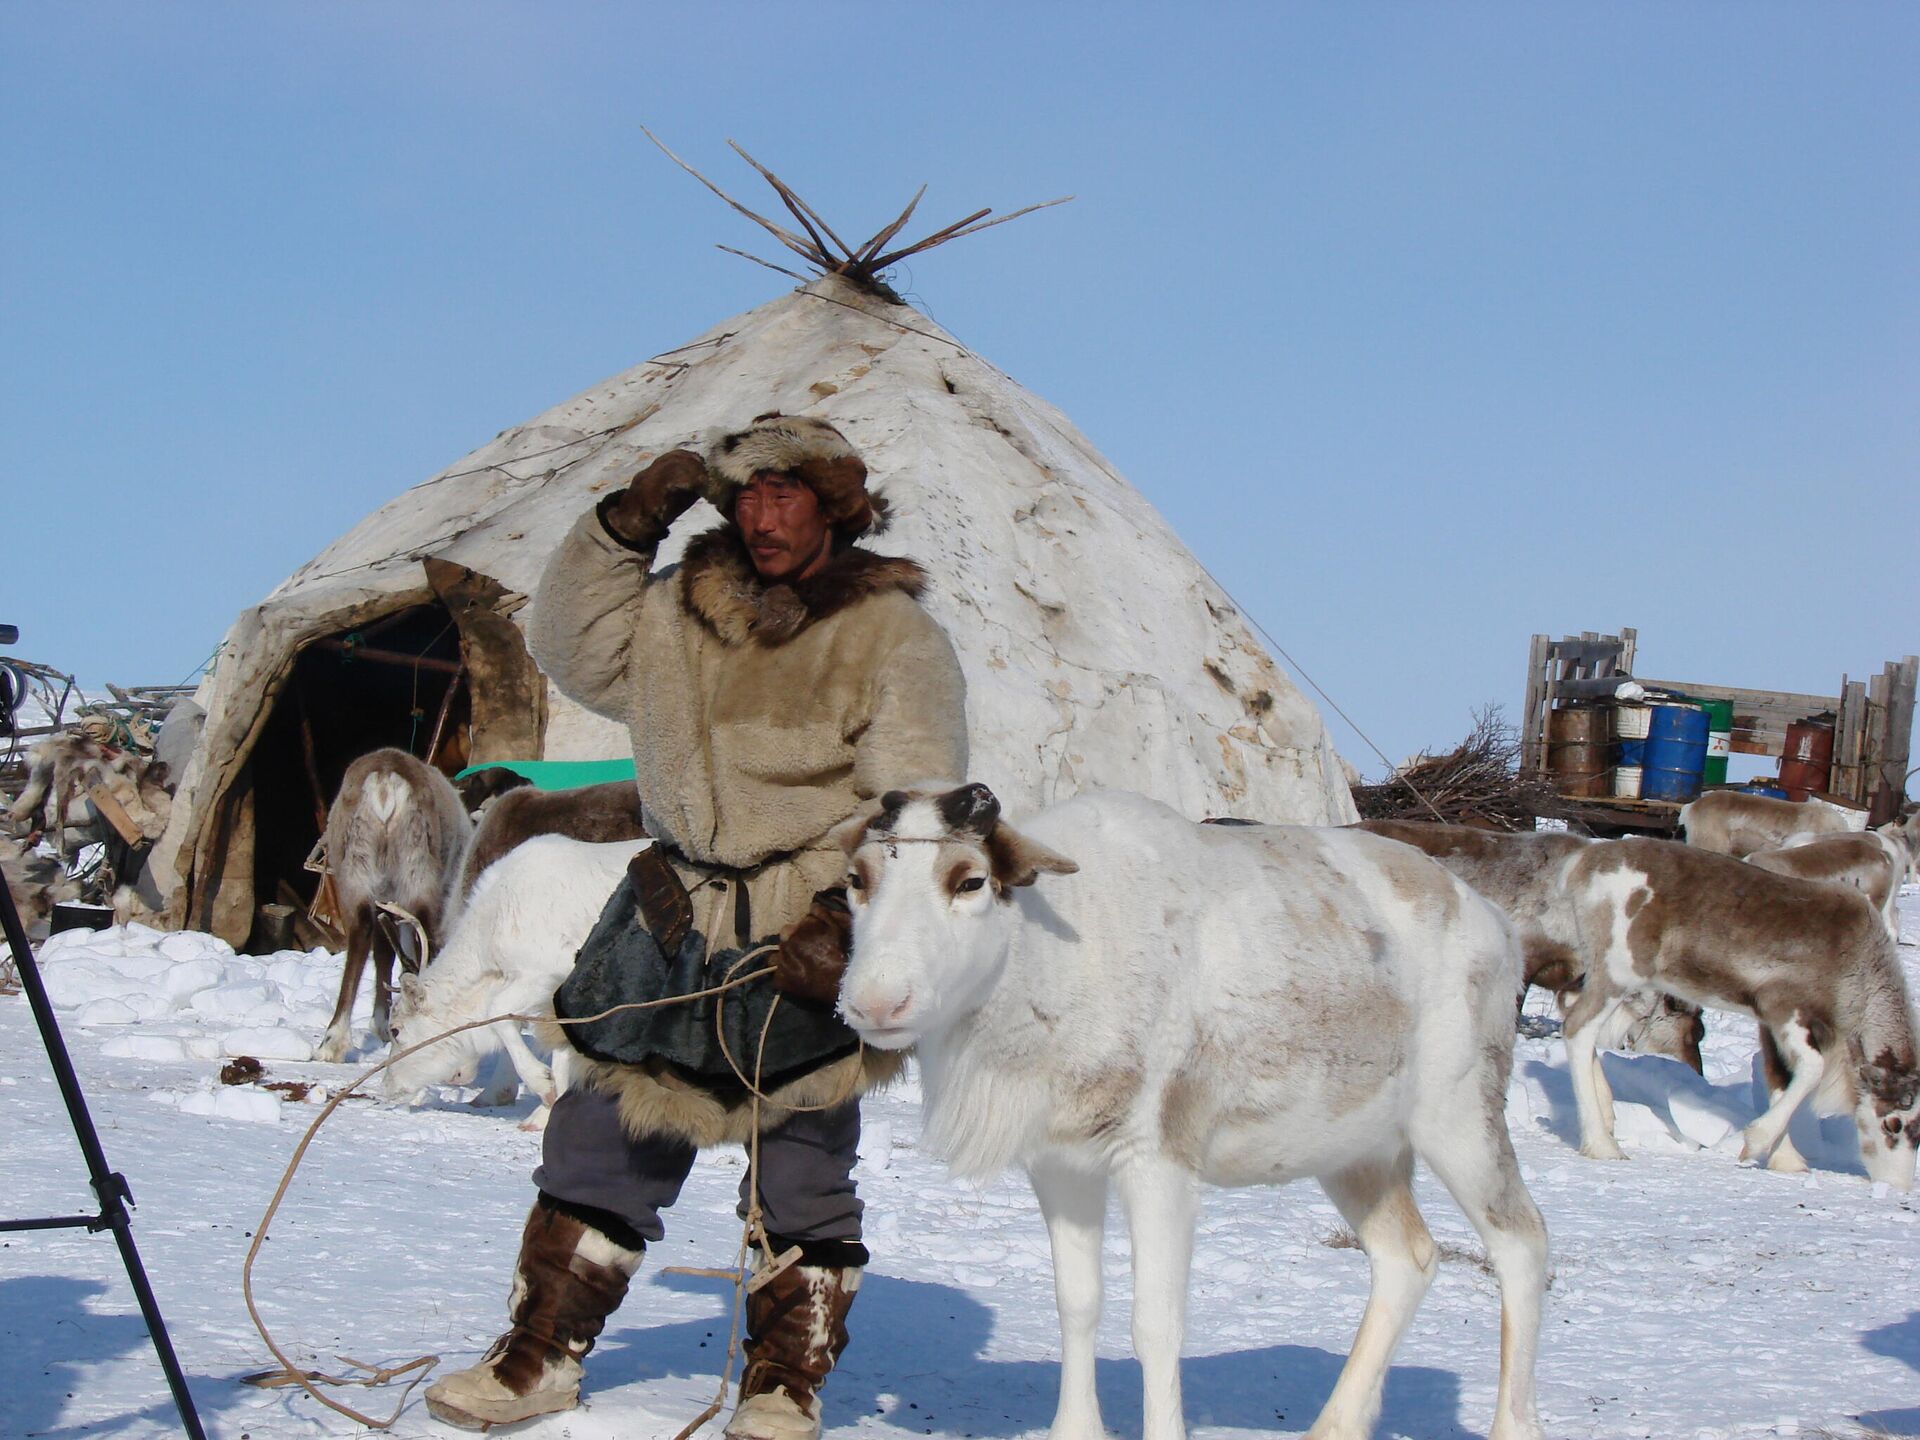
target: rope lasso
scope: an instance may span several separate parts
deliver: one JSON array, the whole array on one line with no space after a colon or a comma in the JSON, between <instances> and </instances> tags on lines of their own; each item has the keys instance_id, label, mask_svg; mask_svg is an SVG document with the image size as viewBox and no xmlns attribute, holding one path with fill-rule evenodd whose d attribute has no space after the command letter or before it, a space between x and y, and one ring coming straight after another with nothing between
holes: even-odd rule
<instances>
[{"instance_id":1,"label":"rope lasso","mask_svg":"<svg viewBox=\"0 0 1920 1440\"><path fill-rule=\"evenodd\" d=\"M563 1019L554 1016L508 1013L463 1023L408 1046L362 1072L330 1098L304 1132L257 1226L242 1267L242 1294L252 1323L282 1370L247 1377L252 1384L270 1387L295 1383L323 1405L374 1430L388 1430L399 1419L412 1392L440 1361L437 1355L422 1356L398 1365L372 1368L341 1356L345 1363L371 1372L371 1378L340 1381L301 1370L277 1345L256 1305L251 1273L271 1223L319 1129L341 1104L358 1093L360 1086L404 1058L461 1033L505 1022L522 1023L552 1022L562 1026L589 1023L623 1011L651 1009L722 995L772 973L770 965L738 977L739 966L778 947L767 944L742 957L722 984L682 995L616 1005L596 1014ZM317 1388L317 1381L371 1385L415 1371L391 1416L380 1421L332 1399ZM684 1440L723 1404L736 1344L730 1335L726 1374L722 1378L721 1400L674 1440ZM749 1085L753 1092L754 1145L749 1164L757 1165L758 1086ZM743 1242L739 1260L744 1261L747 1243ZM766 1032L763 1026L760 1048L764 1049ZM729 1064L739 1069L729 1054Z\"/></svg>"}]
</instances>

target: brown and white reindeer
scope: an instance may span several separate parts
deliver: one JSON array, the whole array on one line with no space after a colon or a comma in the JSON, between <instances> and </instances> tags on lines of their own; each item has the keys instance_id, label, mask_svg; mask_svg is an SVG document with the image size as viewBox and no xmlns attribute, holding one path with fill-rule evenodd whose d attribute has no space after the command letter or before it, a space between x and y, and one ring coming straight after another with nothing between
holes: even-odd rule
<instances>
[{"instance_id":1,"label":"brown and white reindeer","mask_svg":"<svg viewBox=\"0 0 1920 1440\"><path fill-rule=\"evenodd\" d=\"M317 1055L330 1063L345 1059L352 1040L352 1012L364 968L371 954L375 972L373 1027L377 1038L386 1042L395 947L384 906L396 907L417 921L429 950L441 945L458 909L460 865L473 825L452 783L439 771L405 751L390 746L359 757L348 767L326 821L323 846L336 891L347 943L338 1002Z\"/></svg>"},{"instance_id":2,"label":"brown and white reindeer","mask_svg":"<svg viewBox=\"0 0 1920 1440\"><path fill-rule=\"evenodd\" d=\"M1747 862L1778 874L1846 886L1864 894L1896 942L1900 934L1898 894L1913 862L1903 831L1891 826L1859 833L1824 835L1799 832L1779 848L1754 851L1745 857Z\"/></svg>"},{"instance_id":3,"label":"brown and white reindeer","mask_svg":"<svg viewBox=\"0 0 1920 1440\"><path fill-rule=\"evenodd\" d=\"M1593 1054L1609 1012L1625 995L1651 987L1698 1005L1752 1014L1760 1024L1773 1104L1745 1130L1743 1158L1766 1159L1782 1144L1792 1113L1810 1097L1822 1113L1853 1113L1867 1175L1902 1190L1911 1189L1920 1134L1920 1042L1893 939L1864 897L1852 889L1778 874L1708 851L1660 840L1628 839L1594 845L1575 858L1563 877L1588 959L1586 984L1565 1018L1566 1040L1584 1153L1595 1158L1623 1158L1612 1134L1611 1098Z\"/></svg>"},{"instance_id":4,"label":"brown and white reindeer","mask_svg":"<svg viewBox=\"0 0 1920 1440\"><path fill-rule=\"evenodd\" d=\"M1741 859L1756 850L1776 848L1798 831L1824 835L1846 833L1863 829L1864 815L1857 820L1839 807L1811 801L1797 802L1730 790L1709 792L1681 808L1678 819L1688 845Z\"/></svg>"},{"instance_id":5,"label":"brown and white reindeer","mask_svg":"<svg viewBox=\"0 0 1920 1440\"><path fill-rule=\"evenodd\" d=\"M1594 841L1562 832L1496 832L1468 826L1398 820L1361 821L1357 828L1411 845L1434 858L1501 909L1513 924L1522 949L1525 984L1551 991L1564 1014L1584 983L1586 968L1577 927L1559 882L1568 865ZM1704 1075L1701 1047L1706 1027L1699 1007L1655 991L1627 998L1614 1013L1608 1032L1598 1039L1596 1047L1666 1054Z\"/></svg>"},{"instance_id":6,"label":"brown and white reindeer","mask_svg":"<svg viewBox=\"0 0 1920 1440\"><path fill-rule=\"evenodd\" d=\"M1538 1440L1533 1374L1547 1251L1545 1228L1519 1174L1504 1117L1521 961L1510 925L1492 905L1417 850L1354 830L1199 825L1142 796L1095 792L1047 811L1015 833L985 785L894 792L834 832L848 852L854 940L839 1009L870 1046L918 1049L927 1141L961 1174L984 1177L1015 1163L1027 1168L1051 1233L1062 1334L1062 1373L1052 1440L1105 1440L1093 1380L1103 1226L1110 1183L1122 1192L1133 1245L1133 1334L1145 1386L1144 1440L1179 1440L1184 1434L1178 1367L1194 1226L1202 1183L1239 1186L1315 1178L1347 1219L1368 1255L1374 1284L1348 1360L1311 1433L1318 1440L1363 1440L1377 1417L1389 1357L1437 1269L1437 1251L1409 1188L1416 1153L1439 1175L1481 1235L1499 1283L1502 1315L1499 1390L1490 1440Z\"/></svg>"}]
</instances>

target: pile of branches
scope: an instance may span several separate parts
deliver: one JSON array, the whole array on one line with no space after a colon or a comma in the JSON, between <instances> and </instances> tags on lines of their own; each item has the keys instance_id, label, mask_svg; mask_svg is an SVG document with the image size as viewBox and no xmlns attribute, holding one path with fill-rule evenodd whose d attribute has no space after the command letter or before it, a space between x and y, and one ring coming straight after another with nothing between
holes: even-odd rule
<instances>
[{"instance_id":1,"label":"pile of branches","mask_svg":"<svg viewBox=\"0 0 1920 1440\"><path fill-rule=\"evenodd\" d=\"M1458 746L1444 754L1420 753L1382 783L1355 785L1351 791L1361 818L1437 821L1508 831L1533 829L1536 817L1564 818L1569 812L1564 801L1543 778L1523 777L1518 769L1522 743L1518 731L1505 720L1501 707L1492 703L1475 713L1472 730Z\"/></svg>"}]
</instances>

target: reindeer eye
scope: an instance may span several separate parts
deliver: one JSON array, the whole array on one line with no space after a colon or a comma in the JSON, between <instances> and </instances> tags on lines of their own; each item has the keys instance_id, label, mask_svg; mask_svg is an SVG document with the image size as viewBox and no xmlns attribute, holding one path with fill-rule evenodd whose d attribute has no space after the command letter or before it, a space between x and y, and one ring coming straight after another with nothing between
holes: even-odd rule
<instances>
[{"instance_id":1,"label":"reindeer eye","mask_svg":"<svg viewBox=\"0 0 1920 1440\"><path fill-rule=\"evenodd\" d=\"M958 893L972 893L981 890L986 882L984 877L978 876L973 876L961 882L956 888Z\"/></svg>"},{"instance_id":2,"label":"reindeer eye","mask_svg":"<svg viewBox=\"0 0 1920 1440\"><path fill-rule=\"evenodd\" d=\"M863 891L865 887L862 875L856 871L850 871L845 878L844 884L851 891Z\"/></svg>"}]
</instances>

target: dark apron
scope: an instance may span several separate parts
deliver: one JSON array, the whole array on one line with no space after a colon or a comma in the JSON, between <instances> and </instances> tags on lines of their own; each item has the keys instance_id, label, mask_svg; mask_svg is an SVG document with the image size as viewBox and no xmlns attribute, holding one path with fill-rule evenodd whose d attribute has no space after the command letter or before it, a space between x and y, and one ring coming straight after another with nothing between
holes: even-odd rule
<instances>
[{"instance_id":1,"label":"dark apron","mask_svg":"<svg viewBox=\"0 0 1920 1440\"><path fill-rule=\"evenodd\" d=\"M626 1010L565 1028L571 1046L597 1061L627 1064L661 1062L682 1078L725 1098L744 1096L743 1075L766 1092L858 1050L858 1038L831 1007L777 994L767 974L735 989L676 1004ZM768 966L771 953L740 963L749 950L778 940L774 935L753 943L743 881L733 876L736 899L732 944L722 947L695 927L657 922L650 928L633 871L619 884L577 956L574 969L554 994L554 1013L562 1019L594 1015L620 1005L694 993ZM676 942L669 954L654 931Z\"/></svg>"}]
</instances>

